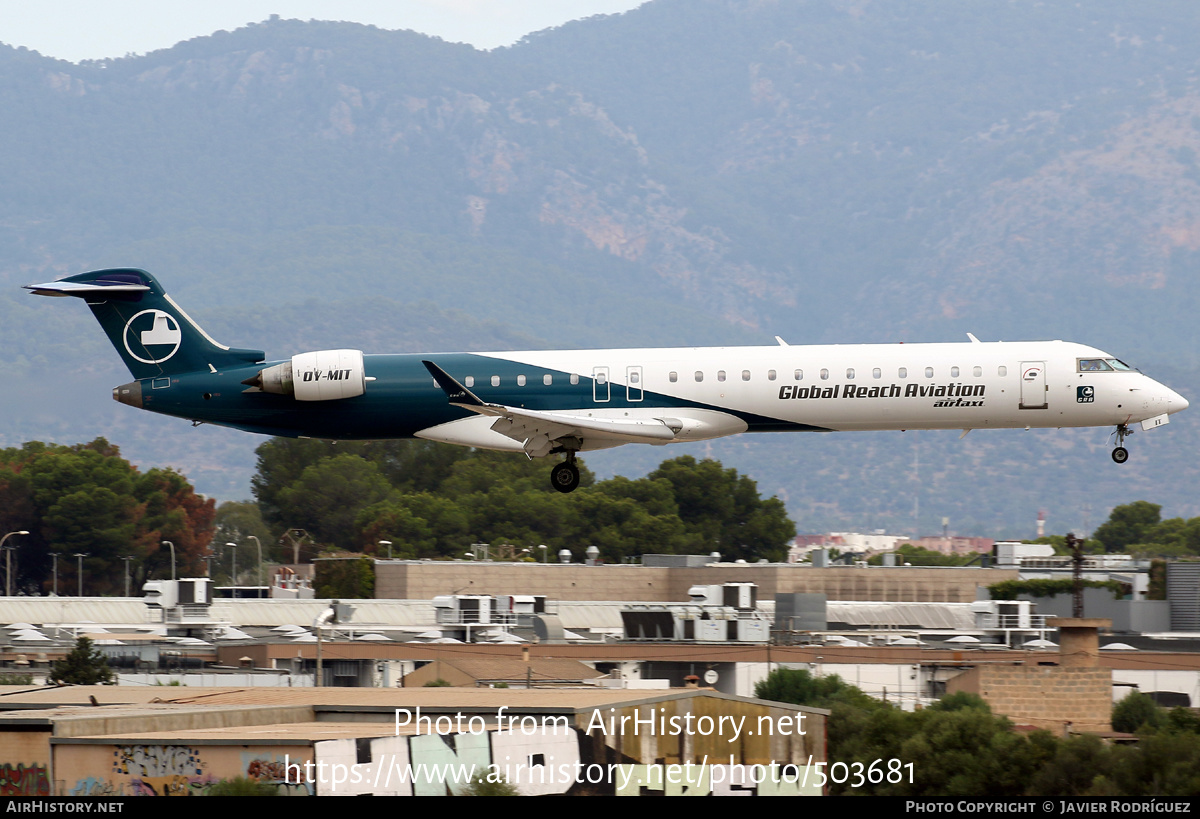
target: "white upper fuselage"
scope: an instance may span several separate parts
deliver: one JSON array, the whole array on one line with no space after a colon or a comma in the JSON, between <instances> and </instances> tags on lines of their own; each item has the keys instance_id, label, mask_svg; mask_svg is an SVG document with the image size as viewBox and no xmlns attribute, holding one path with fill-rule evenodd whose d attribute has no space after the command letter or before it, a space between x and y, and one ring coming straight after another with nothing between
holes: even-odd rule
<instances>
[{"instance_id":1,"label":"white upper fuselage","mask_svg":"<svg viewBox=\"0 0 1200 819\"><path fill-rule=\"evenodd\" d=\"M1186 409L1187 401L1169 388L1132 369L1088 370L1092 362L1118 361L1097 348L1061 341L695 348L632 349L482 353L474 356L530 366L531 373L549 370L577 374L593 382L593 399L571 409L599 418L657 419L689 414L680 404L727 412L728 419L710 418L692 433L682 429L674 440L695 440L772 426L746 418L754 417L827 430L955 429L1102 426L1134 423ZM534 394L542 384L531 374L527 389ZM670 397L676 409L665 409L658 395ZM482 371L474 376L484 386L489 374Z\"/></svg>"}]
</instances>

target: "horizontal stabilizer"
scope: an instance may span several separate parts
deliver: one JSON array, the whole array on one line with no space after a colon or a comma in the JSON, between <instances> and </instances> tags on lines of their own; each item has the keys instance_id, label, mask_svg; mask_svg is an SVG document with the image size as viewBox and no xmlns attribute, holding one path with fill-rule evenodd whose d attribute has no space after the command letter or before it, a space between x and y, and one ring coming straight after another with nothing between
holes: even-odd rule
<instances>
[{"instance_id":1,"label":"horizontal stabilizer","mask_svg":"<svg viewBox=\"0 0 1200 819\"><path fill-rule=\"evenodd\" d=\"M150 288L143 284L137 284L123 281L103 280L97 280L90 282L58 281L40 284L25 285L23 289L28 289L37 295L59 297L73 296L82 297L100 293L110 294L117 293L136 293L149 292Z\"/></svg>"}]
</instances>

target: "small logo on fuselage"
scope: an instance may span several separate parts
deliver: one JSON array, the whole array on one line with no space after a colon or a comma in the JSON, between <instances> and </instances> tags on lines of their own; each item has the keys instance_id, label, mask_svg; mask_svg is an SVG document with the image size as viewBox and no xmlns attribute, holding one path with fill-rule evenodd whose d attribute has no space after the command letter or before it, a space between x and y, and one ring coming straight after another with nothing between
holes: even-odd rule
<instances>
[{"instance_id":1,"label":"small logo on fuselage","mask_svg":"<svg viewBox=\"0 0 1200 819\"><path fill-rule=\"evenodd\" d=\"M135 314L126 324L124 331L124 345L130 356L142 363L155 364L168 360L178 351L182 340L182 334L177 319L169 314L158 309L148 309Z\"/></svg>"},{"instance_id":2,"label":"small logo on fuselage","mask_svg":"<svg viewBox=\"0 0 1200 819\"><path fill-rule=\"evenodd\" d=\"M1077 403L1090 403L1094 402L1094 386L1077 386Z\"/></svg>"}]
</instances>

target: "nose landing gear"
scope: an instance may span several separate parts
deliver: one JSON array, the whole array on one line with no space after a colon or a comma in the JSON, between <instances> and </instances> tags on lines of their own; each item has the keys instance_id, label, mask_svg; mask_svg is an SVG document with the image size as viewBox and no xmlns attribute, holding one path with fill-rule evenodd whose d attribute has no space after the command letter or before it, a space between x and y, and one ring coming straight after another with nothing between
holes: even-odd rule
<instances>
[{"instance_id":1,"label":"nose landing gear","mask_svg":"<svg viewBox=\"0 0 1200 819\"><path fill-rule=\"evenodd\" d=\"M1132 432L1126 424L1118 424L1116 428L1115 434L1117 438L1117 446L1112 452L1111 457L1115 463L1122 464L1128 460L1129 455L1128 451L1123 445L1125 437Z\"/></svg>"}]
</instances>

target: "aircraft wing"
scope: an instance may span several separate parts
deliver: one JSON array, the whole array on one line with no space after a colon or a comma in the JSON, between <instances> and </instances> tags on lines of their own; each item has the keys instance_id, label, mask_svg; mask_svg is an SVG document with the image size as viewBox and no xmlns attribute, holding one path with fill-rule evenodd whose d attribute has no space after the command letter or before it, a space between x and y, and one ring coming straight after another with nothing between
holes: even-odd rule
<instances>
[{"instance_id":1,"label":"aircraft wing","mask_svg":"<svg viewBox=\"0 0 1200 819\"><path fill-rule=\"evenodd\" d=\"M526 454L536 457L548 454L556 440L569 437L608 440L617 443L665 443L673 440L683 425L677 419L665 418L648 420L603 418L567 412L538 411L485 402L431 361L422 361L446 394L450 404L486 416L496 417L491 430L523 444Z\"/></svg>"}]
</instances>

